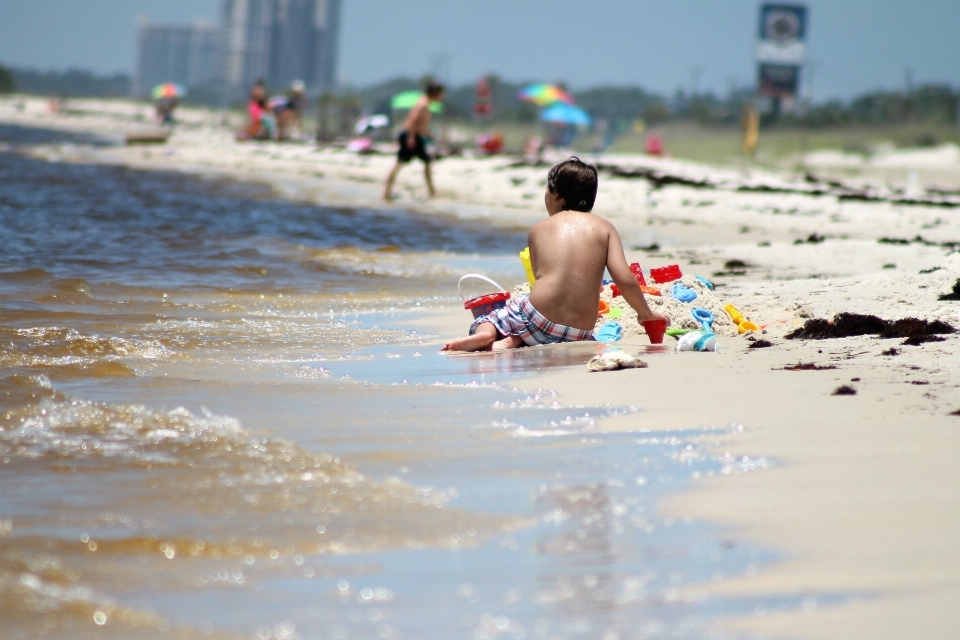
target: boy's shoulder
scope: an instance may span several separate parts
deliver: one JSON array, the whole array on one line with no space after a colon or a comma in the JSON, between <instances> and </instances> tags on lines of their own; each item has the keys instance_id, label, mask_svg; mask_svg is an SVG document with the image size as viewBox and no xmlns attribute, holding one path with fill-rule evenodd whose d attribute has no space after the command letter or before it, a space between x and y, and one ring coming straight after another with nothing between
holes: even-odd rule
<instances>
[{"instance_id":1,"label":"boy's shoulder","mask_svg":"<svg viewBox=\"0 0 960 640\"><path fill-rule=\"evenodd\" d=\"M532 226L530 230L541 228L541 229L572 224L581 224L585 222L595 225L601 229L607 229L611 227L611 223L604 218L592 212L583 212L570 210L566 210L539 221Z\"/></svg>"},{"instance_id":2,"label":"boy's shoulder","mask_svg":"<svg viewBox=\"0 0 960 640\"><path fill-rule=\"evenodd\" d=\"M554 225L559 226L572 223L581 223L586 222L605 229L612 226L609 220L590 211L578 211L566 210L551 216L534 224L534 227L542 226L549 227Z\"/></svg>"}]
</instances>

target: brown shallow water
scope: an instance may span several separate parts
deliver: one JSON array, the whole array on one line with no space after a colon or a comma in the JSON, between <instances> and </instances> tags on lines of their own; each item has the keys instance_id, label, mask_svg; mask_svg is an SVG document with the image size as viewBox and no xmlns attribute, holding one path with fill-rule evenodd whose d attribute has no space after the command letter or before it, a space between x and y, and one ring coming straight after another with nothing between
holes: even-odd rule
<instances>
[{"instance_id":1,"label":"brown shallow water","mask_svg":"<svg viewBox=\"0 0 960 640\"><path fill-rule=\"evenodd\" d=\"M723 613L797 606L791 601L682 601L677 594L686 586L758 569L772 554L725 542L722 533L700 523L663 520L655 510L658 497L698 475L762 470L767 460L717 460L703 453L717 432L604 433L603 417L643 410L637 406L564 407L549 390L526 394L512 389L511 379L545 367L582 366L598 346L527 350L503 356L442 357L423 343L431 337L402 327L418 310L453 304L457 276L480 269L509 285L524 277L514 256L525 236L407 214L328 209L283 202L256 188L111 168L42 163L0 153L0 200L0 581L2 637L453 638L604 638L703 637L712 618ZM39 133L5 130L8 140L36 143Z\"/></svg>"}]
</instances>

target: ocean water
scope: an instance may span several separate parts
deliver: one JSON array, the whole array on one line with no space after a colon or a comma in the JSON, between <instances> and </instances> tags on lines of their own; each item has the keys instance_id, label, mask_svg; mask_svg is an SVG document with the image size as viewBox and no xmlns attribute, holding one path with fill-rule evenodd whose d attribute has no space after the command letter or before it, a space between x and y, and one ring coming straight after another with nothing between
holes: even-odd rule
<instances>
[{"instance_id":1,"label":"ocean water","mask_svg":"<svg viewBox=\"0 0 960 640\"><path fill-rule=\"evenodd\" d=\"M581 366L600 345L467 358L441 356L429 333L417 329L418 314L456 303L456 280L467 271L481 271L510 286L524 278L515 254L525 243L525 232L406 213L339 209L283 201L264 187L102 166L47 163L20 156L20 144L96 144L47 132L0 127L0 522L0 614L5 638L261 638L699 638L712 636L712 621L725 614L798 607L794 600L684 600L684 588L760 569L774 554L744 545L705 523L670 521L657 512L658 499L701 475L763 471L767 460L722 458L706 453L722 431L604 432L604 417L642 412L639 406L566 407L548 390L520 393L511 382L541 367Z\"/></svg>"}]
</instances>

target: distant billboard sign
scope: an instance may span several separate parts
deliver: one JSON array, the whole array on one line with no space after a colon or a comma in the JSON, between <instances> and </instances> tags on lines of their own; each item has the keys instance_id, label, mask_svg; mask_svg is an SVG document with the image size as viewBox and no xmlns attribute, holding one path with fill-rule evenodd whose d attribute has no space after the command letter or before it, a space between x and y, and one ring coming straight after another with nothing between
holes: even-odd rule
<instances>
[{"instance_id":1,"label":"distant billboard sign","mask_svg":"<svg viewBox=\"0 0 960 640\"><path fill-rule=\"evenodd\" d=\"M804 63L807 29L807 8L802 5L772 4L761 5L757 50L756 58L759 66L759 91L762 96L779 98L792 97L797 94L800 67Z\"/></svg>"}]
</instances>

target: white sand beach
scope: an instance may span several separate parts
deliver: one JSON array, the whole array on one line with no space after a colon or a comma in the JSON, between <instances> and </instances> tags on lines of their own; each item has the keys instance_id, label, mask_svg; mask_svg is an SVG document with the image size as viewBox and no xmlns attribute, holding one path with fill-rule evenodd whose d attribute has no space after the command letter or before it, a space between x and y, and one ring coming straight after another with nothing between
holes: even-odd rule
<instances>
[{"instance_id":1,"label":"white sand beach","mask_svg":"<svg viewBox=\"0 0 960 640\"><path fill-rule=\"evenodd\" d=\"M724 628L768 638L955 638L960 622L960 508L960 481L952 468L960 455L960 396L960 332L912 347L874 335L820 340L785 339L807 320L849 311L894 320L911 317L944 322L960 330L960 301L939 301L960 278L960 151L950 145L934 150L888 150L867 161L832 152L811 153L805 163L807 174L742 166L710 166L681 160L620 155L584 156L602 168L595 213L611 220L621 233L629 258L648 268L678 263L685 275L701 275L720 285L713 294L765 329L760 336L721 334L719 353L648 353L646 369L588 374L586 368L551 370L516 383L527 389L552 389L566 406L632 403L640 412L603 419L605 430L672 430L732 426L720 445L730 472L697 479L689 492L672 497L661 507L675 517L704 519L725 525L730 544L755 543L782 555L783 560L753 574L731 580L722 578L676 596L771 594L803 597L802 610L788 613L757 611L723 621ZM217 112L182 108L168 144L153 146L32 145L29 155L49 161L117 165L150 170L177 171L265 184L283 198L335 206L409 210L421 214L481 220L503 227L526 227L544 216L542 198L546 169L508 157L448 157L434 165L438 198L427 200L420 167L414 163L401 174L394 203L381 201L382 183L395 159L389 154L360 155L307 143L236 142L233 132L241 123ZM68 113L52 115L42 99L9 97L0 100L0 123L90 133L119 141L128 133L150 128L151 107L126 101L74 100ZM469 315L452 299L416 326L437 335L434 346L466 331ZM646 348L647 336L629 333L620 345L634 353ZM783 370L800 362L829 367L821 370ZM856 395L830 395L842 384L855 388ZM769 348L749 348L754 338L773 342ZM518 259L515 283L524 279ZM565 154L544 157L547 165Z\"/></svg>"}]
</instances>

